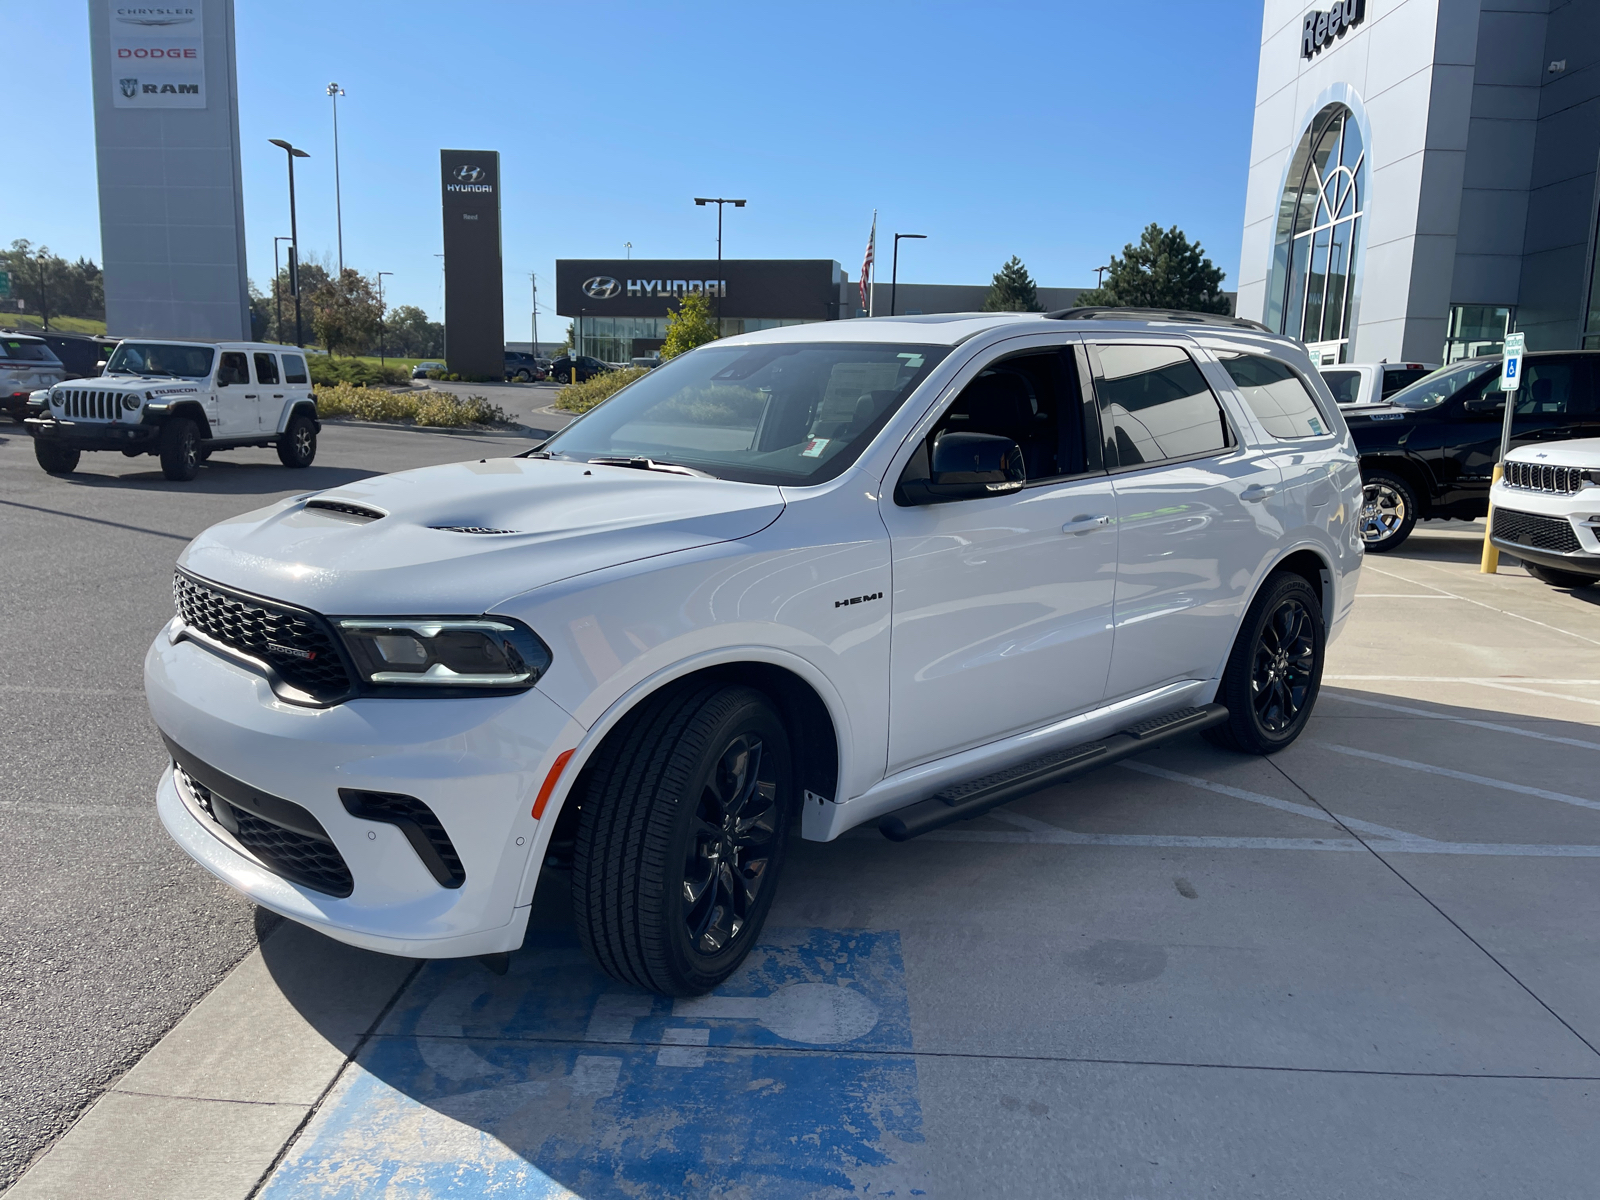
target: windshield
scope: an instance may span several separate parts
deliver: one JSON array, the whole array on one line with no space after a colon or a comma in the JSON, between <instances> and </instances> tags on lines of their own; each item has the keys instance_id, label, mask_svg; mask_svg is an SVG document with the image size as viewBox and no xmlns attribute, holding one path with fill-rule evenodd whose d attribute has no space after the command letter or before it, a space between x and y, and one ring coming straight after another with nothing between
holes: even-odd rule
<instances>
[{"instance_id":1,"label":"windshield","mask_svg":"<svg viewBox=\"0 0 1600 1200\"><path fill-rule=\"evenodd\" d=\"M121 374L149 375L191 378L203 378L209 375L215 351L209 347L185 345L134 343L124 341L116 349L104 370L106 375Z\"/></svg>"},{"instance_id":2,"label":"windshield","mask_svg":"<svg viewBox=\"0 0 1600 1200\"><path fill-rule=\"evenodd\" d=\"M1340 371L1322 370L1320 373L1339 404L1352 404L1358 401L1360 386L1360 373L1356 371Z\"/></svg>"},{"instance_id":3,"label":"windshield","mask_svg":"<svg viewBox=\"0 0 1600 1200\"><path fill-rule=\"evenodd\" d=\"M1416 410L1435 407L1450 399L1465 388L1492 373L1498 373L1501 364L1497 361L1472 360L1441 369L1394 393L1389 399L1389 403L1399 407Z\"/></svg>"},{"instance_id":4,"label":"windshield","mask_svg":"<svg viewBox=\"0 0 1600 1200\"><path fill-rule=\"evenodd\" d=\"M0 338L0 357L16 361L40 362L59 365L59 360L47 344L37 341L7 338Z\"/></svg>"},{"instance_id":5,"label":"windshield","mask_svg":"<svg viewBox=\"0 0 1600 1200\"><path fill-rule=\"evenodd\" d=\"M947 352L947 347L850 343L793 343L744 346L706 345L654 369L554 436L536 452L586 461L601 458L643 459L686 467L734 481L799 486L823 482L842 473Z\"/></svg>"}]
</instances>

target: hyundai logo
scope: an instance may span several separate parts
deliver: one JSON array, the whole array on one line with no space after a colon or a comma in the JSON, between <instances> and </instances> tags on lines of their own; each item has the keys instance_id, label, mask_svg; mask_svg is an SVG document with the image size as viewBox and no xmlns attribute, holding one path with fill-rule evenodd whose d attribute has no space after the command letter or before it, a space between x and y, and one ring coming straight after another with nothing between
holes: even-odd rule
<instances>
[{"instance_id":1,"label":"hyundai logo","mask_svg":"<svg viewBox=\"0 0 1600 1200\"><path fill-rule=\"evenodd\" d=\"M608 300L616 297L621 290L621 286L617 280L611 277L601 276L596 276L585 281L582 285L582 289L585 295L595 300Z\"/></svg>"},{"instance_id":2,"label":"hyundai logo","mask_svg":"<svg viewBox=\"0 0 1600 1200\"><path fill-rule=\"evenodd\" d=\"M482 168L472 165L462 165L455 170L454 175L459 182L466 183L481 183L486 175Z\"/></svg>"}]
</instances>

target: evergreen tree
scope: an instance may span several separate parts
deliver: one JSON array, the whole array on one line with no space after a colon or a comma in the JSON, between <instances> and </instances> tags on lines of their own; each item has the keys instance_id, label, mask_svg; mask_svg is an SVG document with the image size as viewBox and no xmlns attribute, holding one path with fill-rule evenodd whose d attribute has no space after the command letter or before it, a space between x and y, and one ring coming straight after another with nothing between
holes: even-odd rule
<instances>
[{"instance_id":1,"label":"evergreen tree","mask_svg":"<svg viewBox=\"0 0 1600 1200\"><path fill-rule=\"evenodd\" d=\"M992 284L984 305L984 312L1034 312L1041 311L1034 282L1020 259L1014 255L992 278Z\"/></svg>"},{"instance_id":2,"label":"evergreen tree","mask_svg":"<svg viewBox=\"0 0 1600 1200\"><path fill-rule=\"evenodd\" d=\"M1126 244L1122 258L1112 257L1102 286L1079 293L1077 306L1144 307L1208 313L1231 314L1231 303L1220 291L1225 274L1208 259L1199 243L1191 243L1176 225L1164 231L1153 222L1143 231L1139 245Z\"/></svg>"},{"instance_id":3,"label":"evergreen tree","mask_svg":"<svg viewBox=\"0 0 1600 1200\"><path fill-rule=\"evenodd\" d=\"M677 311L668 315L666 340L660 351L661 360L665 360L717 339L719 335L709 302L703 293L693 292L684 295L678 302Z\"/></svg>"}]
</instances>

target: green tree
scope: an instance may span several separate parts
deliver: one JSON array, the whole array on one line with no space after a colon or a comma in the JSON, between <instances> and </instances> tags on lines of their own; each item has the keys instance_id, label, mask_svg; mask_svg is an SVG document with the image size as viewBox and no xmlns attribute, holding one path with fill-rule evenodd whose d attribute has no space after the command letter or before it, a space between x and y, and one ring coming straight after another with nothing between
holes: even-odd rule
<instances>
[{"instance_id":1,"label":"green tree","mask_svg":"<svg viewBox=\"0 0 1600 1200\"><path fill-rule=\"evenodd\" d=\"M990 290L984 304L984 312L1034 312L1041 311L1037 296L1036 286L1024 265L1018 257L1014 255L993 277Z\"/></svg>"},{"instance_id":2,"label":"green tree","mask_svg":"<svg viewBox=\"0 0 1600 1200\"><path fill-rule=\"evenodd\" d=\"M336 279L332 279L311 294L312 327L321 345L331 353L363 354L373 348L377 340L382 311L373 282L352 268L346 268ZM305 282L305 273L302 269L302 288Z\"/></svg>"},{"instance_id":3,"label":"green tree","mask_svg":"<svg viewBox=\"0 0 1600 1200\"><path fill-rule=\"evenodd\" d=\"M385 349L396 357L409 358L434 358L442 355L444 346L444 329L441 323L431 321L424 310L415 305L401 305L390 311L386 318L384 335Z\"/></svg>"},{"instance_id":4,"label":"green tree","mask_svg":"<svg viewBox=\"0 0 1600 1200\"><path fill-rule=\"evenodd\" d=\"M661 360L665 360L717 339L719 335L709 302L703 293L687 293L679 300L676 311L668 314L666 339L660 351Z\"/></svg>"},{"instance_id":5,"label":"green tree","mask_svg":"<svg viewBox=\"0 0 1600 1200\"><path fill-rule=\"evenodd\" d=\"M1126 244L1122 258L1112 257L1102 286L1079 293L1076 303L1080 306L1143 307L1210 313L1231 314L1230 302L1220 291L1225 274L1206 257L1199 243L1191 243L1176 225L1164 231L1153 222L1143 232L1138 245Z\"/></svg>"},{"instance_id":6,"label":"green tree","mask_svg":"<svg viewBox=\"0 0 1600 1200\"><path fill-rule=\"evenodd\" d=\"M84 258L71 262L53 253L46 246L34 247L27 239L16 239L8 249L0 250L0 270L7 270L12 276L12 294L7 307L14 310L99 320L105 319L103 272L93 261Z\"/></svg>"}]
</instances>

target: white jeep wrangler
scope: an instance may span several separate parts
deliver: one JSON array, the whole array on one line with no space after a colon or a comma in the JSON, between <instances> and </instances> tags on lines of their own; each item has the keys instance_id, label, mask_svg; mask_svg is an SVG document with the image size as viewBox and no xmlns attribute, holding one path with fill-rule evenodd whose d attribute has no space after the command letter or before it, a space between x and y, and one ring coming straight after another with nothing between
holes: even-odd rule
<instances>
[{"instance_id":1,"label":"white jeep wrangler","mask_svg":"<svg viewBox=\"0 0 1600 1200\"><path fill-rule=\"evenodd\" d=\"M126 456L158 455L166 479L193 480L201 464L215 449L275 445L284 466L307 467L314 461L319 424L304 353L277 345L242 342L212 343L129 339L119 344L99 378L71 380L55 385L24 424L33 438L37 461L48 473L74 472L84 451L120 451Z\"/></svg>"},{"instance_id":2,"label":"white jeep wrangler","mask_svg":"<svg viewBox=\"0 0 1600 1200\"><path fill-rule=\"evenodd\" d=\"M580 938L617 980L678 995L707 991L729 976L752 946L770 907L791 831L824 842L868 822L900 841L1197 730L1251 754L1281 750L1302 732L1317 697L1325 646L1351 610L1361 557L1359 468L1349 431L1303 348L1248 321L1137 310L856 319L761 331L708 344L650 371L528 454L394 473L288 499L210 528L183 551L174 584L177 611L146 655L146 694L173 763L158 783L157 808L168 831L199 863L264 906L357 946L415 957L499 956L522 945L536 886L569 886Z\"/></svg>"}]
</instances>

